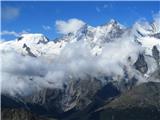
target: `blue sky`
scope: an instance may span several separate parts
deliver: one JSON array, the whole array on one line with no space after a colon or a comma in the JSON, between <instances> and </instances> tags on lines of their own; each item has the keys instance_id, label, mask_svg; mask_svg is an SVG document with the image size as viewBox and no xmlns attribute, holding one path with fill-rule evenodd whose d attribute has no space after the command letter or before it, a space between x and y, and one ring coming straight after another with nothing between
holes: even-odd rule
<instances>
[{"instance_id":1,"label":"blue sky","mask_svg":"<svg viewBox=\"0 0 160 120\"><path fill-rule=\"evenodd\" d=\"M152 20L152 16L160 11L160 2L135 2L137 1L131 2L108 2L110 1L102 2L55 2L51 1L45 2L29 2L25 1L21 2L13 2L9 1L7 2L2 2L1 6L2 12L2 20L1 31L2 39L3 39L7 40L12 39L19 34L24 32L35 33L42 33L46 35L49 39L53 39L60 36L60 35L57 31L55 25L56 20L62 20L67 21L68 19L75 18L79 19L85 22L90 25L94 26L101 25L107 23L110 19L114 19L118 21L122 24L127 26L131 26L134 22L144 17L147 21L151 22Z\"/></svg>"}]
</instances>

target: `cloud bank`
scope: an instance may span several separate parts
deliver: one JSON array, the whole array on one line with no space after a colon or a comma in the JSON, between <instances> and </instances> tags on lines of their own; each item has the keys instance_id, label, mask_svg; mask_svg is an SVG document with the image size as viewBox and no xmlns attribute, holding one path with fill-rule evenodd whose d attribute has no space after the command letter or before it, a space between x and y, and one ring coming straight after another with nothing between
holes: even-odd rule
<instances>
[{"instance_id":1,"label":"cloud bank","mask_svg":"<svg viewBox=\"0 0 160 120\"><path fill-rule=\"evenodd\" d=\"M6 7L2 7L2 12L1 10L2 17L1 15L2 19L3 20L12 20L16 18L20 15L20 9L18 8L7 6Z\"/></svg>"},{"instance_id":2,"label":"cloud bank","mask_svg":"<svg viewBox=\"0 0 160 120\"><path fill-rule=\"evenodd\" d=\"M7 36L19 37L20 36L23 34L30 33L28 31L24 30L20 32L12 31L4 30L0 32L0 34L2 37Z\"/></svg>"},{"instance_id":3,"label":"cloud bank","mask_svg":"<svg viewBox=\"0 0 160 120\"><path fill-rule=\"evenodd\" d=\"M1 82L2 86L2 93L5 93L13 95L27 95L32 94L36 91L40 90L44 88L59 89L63 89L64 85L68 85L70 81L75 80L97 79L105 83L106 81L105 77L107 77L111 80L121 82L121 80L125 80L129 82L133 77L138 79L140 83L141 82L145 82L145 78L139 72L135 70L134 65L139 55L144 53L144 49L135 41L134 30L128 34L128 32L124 34L120 37L111 42L104 43L102 49L102 54L93 55L91 52L91 47L86 44L85 45L85 41L81 40L74 42L69 43L64 47L63 47L58 56L51 60L49 60L43 57L32 57L25 55L20 54L12 48L7 48L7 51L0 49L1 54L1 58L2 68L1 72L2 76ZM66 22L64 21L57 21L56 25L62 34L66 34L71 32L75 32L75 30L79 29L85 24L81 21L76 19L71 19ZM149 66L153 72L155 68L154 69L151 65L155 59L147 58L150 64ZM127 73L127 80L126 78Z\"/></svg>"},{"instance_id":4,"label":"cloud bank","mask_svg":"<svg viewBox=\"0 0 160 120\"><path fill-rule=\"evenodd\" d=\"M124 67L126 66L131 69L128 61L128 57L132 57L131 58L130 64L133 65L137 58L139 53L142 51L139 45L133 42L132 43L132 38L129 38L125 36L115 42L105 44L101 54L96 56L90 53L90 49L83 41L79 41L74 43L67 44L62 50L59 55L50 62L46 59L40 57L38 58L34 58L29 56L25 56L21 55L12 49L11 49L6 52L1 51L2 65L2 93L8 93L12 95L20 94L21 95L28 95L33 93L38 90L45 88L49 88L56 89L54 88L63 89L63 84L67 84L71 80L84 80L94 78L104 81L99 78L106 76L113 76L117 81L124 77ZM131 78L135 74L130 71ZM116 78L119 76L119 79ZM122 55L123 52L123 57Z\"/></svg>"},{"instance_id":5,"label":"cloud bank","mask_svg":"<svg viewBox=\"0 0 160 120\"><path fill-rule=\"evenodd\" d=\"M71 18L73 19L69 19L68 21L58 20L56 22L56 27L59 33L64 34L73 33L80 29L85 23L82 21L75 18Z\"/></svg>"},{"instance_id":6,"label":"cloud bank","mask_svg":"<svg viewBox=\"0 0 160 120\"><path fill-rule=\"evenodd\" d=\"M1 31L0 35L2 36L7 35L12 35L16 37L20 36L19 35L18 33L14 31L10 31L4 30L5 31Z\"/></svg>"},{"instance_id":7,"label":"cloud bank","mask_svg":"<svg viewBox=\"0 0 160 120\"><path fill-rule=\"evenodd\" d=\"M52 28L50 26L46 25L42 25L42 28L45 30L50 30Z\"/></svg>"}]
</instances>

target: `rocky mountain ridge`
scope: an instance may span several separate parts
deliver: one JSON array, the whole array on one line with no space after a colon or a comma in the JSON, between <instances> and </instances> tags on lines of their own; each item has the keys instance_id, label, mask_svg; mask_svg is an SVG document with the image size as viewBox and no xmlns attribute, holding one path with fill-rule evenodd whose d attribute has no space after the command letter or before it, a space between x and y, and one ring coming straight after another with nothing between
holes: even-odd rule
<instances>
[{"instance_id":1,"label":"rocky mountain ridge","mask_svg":"<svg viewBox=\"0 0 160 120\"><path fill-rule=\"evenodd\" d=\"M18 86L18 91L12 88L11 91L15 94L11 94L3 87L1 95L9 96L14 99L19 101L33 112L37 112L37 108L41 108L43 114L53 114L60 115L72 111L83 111L88 105L92 104L98 91L107 86L106 90L102 93L107 95L106 99L111 99L115 97L108 93L110 86L114 86L118 94L122 94L136 86L145 82L153 81L156 82L160 82L159 71L160 53L159 55L160 47L160 41L158 27L151 27L154 25L147 26L147 28L137 24L130 29L124 27L114 20L111 20L109 23L101 26L93 27L86 24L76 32L65 35L57 40L56 42L50 41L43 34L25 34L13 41L4 42L0 43L1 48L0 49L2 56L2 62L8 64L12 61L15 61L11 58L16 54L22 60L16 67L20 67L20 73L22 72L23 77L18 73L13 80L22 82L21 85L30 84L23 90L23 86L22 88ZM3 78L2 83L5 86L6 75L11 74L13 79L13 75L17 74L13 68L13 70L5 64L2 67L2 73L5 77ZM9 63L7 60L7 55L13 52L15 52L12 57L9 56ZM24 94L24 91L30 87L31 93ZM59 87L55 87L60 80ZM36 61L33 65L29 63ZM28 57L30 62L28 63ZM40 71L38 70L40 65ZM34 69L36 70L30 73ZM6 86L8 87L10 90L10 86Z\"/></svg>"}]
</instances>

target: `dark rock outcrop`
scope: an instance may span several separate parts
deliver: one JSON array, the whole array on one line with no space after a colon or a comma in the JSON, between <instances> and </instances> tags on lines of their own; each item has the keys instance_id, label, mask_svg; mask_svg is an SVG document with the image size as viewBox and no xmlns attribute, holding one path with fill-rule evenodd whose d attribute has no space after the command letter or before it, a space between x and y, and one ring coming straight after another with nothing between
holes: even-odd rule
<instances>
[{"instance_id":1,"label":"dark rock outcrop","mask_svg":"<svg viewBox=\"0 0 160 120\"><path fill-rule=\"evenodd\" d=\"M143 74L144 74L148 71L148 67L146 62L145 59L144 55L143 54L139 54L138 58L134 65L137 70Z\"/></svg>"},{"instance_id":2,"label":"dark rock outcrop","mask_svg":"<svg viewBox=\"0 0 160 120\"><path fill-rule=\"evenodd\" d=\"M27 51L28 55L32 57L36 57L37 56L32 53L30 48L24 43L23 45L23 49L24 47L26 51Z\"/></svg>"},{"instance_id":3,"label":"dark rock outcrop","mask_svg":"<svg viewBox=\"0 0 160 120\"><path fill-rule=\"evenodd\" d=\"M160 56L159 50L158 50L156 46L153 46L152 51L152 55L153 57L156 61L158 66L159 66Z\"/></svg>"}]
</instances>

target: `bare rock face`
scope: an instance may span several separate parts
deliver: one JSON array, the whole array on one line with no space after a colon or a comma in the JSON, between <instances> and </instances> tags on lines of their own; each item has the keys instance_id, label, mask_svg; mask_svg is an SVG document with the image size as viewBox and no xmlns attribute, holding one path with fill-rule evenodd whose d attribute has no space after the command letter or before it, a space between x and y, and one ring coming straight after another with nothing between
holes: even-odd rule
<instances>
[{"instance_id":1,"label":"bare rock face","mask_svg":"<svg viewBox=\"0 0 160 120\"><path fill-rule=\"evenodd\" d=\"M139 54L138 58L134 65L137 70L143 74L144 74L148 71L148 67L143 54Z\"/></svg>"},{"instance_id":2,"label":"bare rock face","mask_svg":"<svg viewBox=\"0 0 160 120\"><path fill-rule=\"evenodd\" d=\"M160 55L159 51L156 46L153 46L152 51L152 55L155 60L156 60L157 64L158 66L159 64L160 59Z\"/></svg>"},{"instance_id":3,"label":"bare rock face","mask_svg":"<svg viewBox=\"0 0 160 120\"><path fill-rule=\"evenodd\" d=\"M29 47L24 43L23 46L23 48L27 51L28 55L32 57L36 57L31 51Z\"/></svg>"},{"instance_id":4,"label":"bare rock face","mask_svg":"<svg viewBox=\"0 0 160 120\"><path fill-rule=\"evenodd\" d=\"M68 111L72 109L82 110L83 109L89 104L91 103L94 96L101 87L102 89L102 84L99 80L90 78L87 80L70 80L68 84L63 86L65 87L62 89L49 89L49 88L38 91L30 96L27 96L22 98L25 103L41 105L46 111L55 111L55 108L58 113L62 113Z\"/></svg>"},{"instance_id":5,"label":"bare rock face","mask_svg":"<svg viewBox=\"0 0 160 120\"><path fill-rule=\"evenodd\" d=\"M86 106L91 103L94 96L97 92L102 86L102 84L99 80L90 78L87 80L69 81L71 82L67 88L66 89L64 94L62 98L62 109L63 107L64 111L66 111L70 110L74 108L78 110L81 110L85 108L85 106Z\"/></svg>"}]
</instances>

